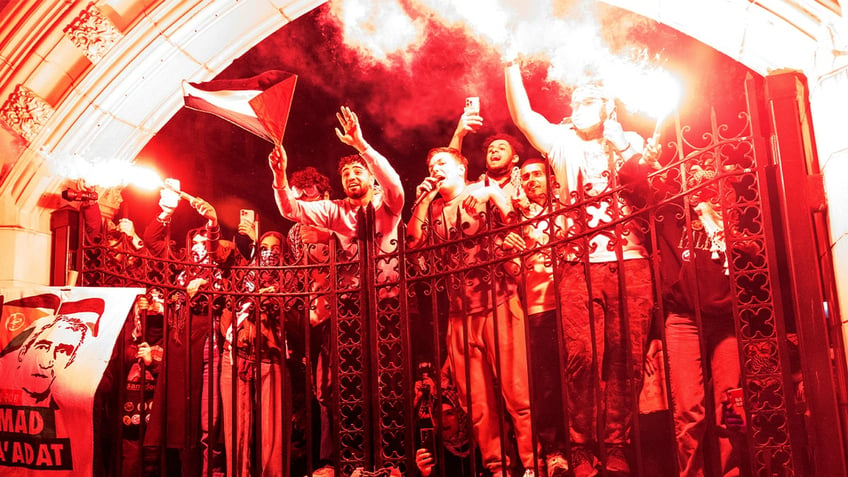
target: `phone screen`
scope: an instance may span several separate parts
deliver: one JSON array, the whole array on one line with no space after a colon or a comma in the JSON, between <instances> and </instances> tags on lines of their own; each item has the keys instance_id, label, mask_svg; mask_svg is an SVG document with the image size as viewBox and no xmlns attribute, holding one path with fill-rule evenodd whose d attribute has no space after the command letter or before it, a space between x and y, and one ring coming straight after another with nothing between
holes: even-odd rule
<instances>
[{"instance_id":1,"label":"phone screen","mask_svg":"<svg viewBox=\"0 0 848 477\"><path fill-rule=\"evenodd\" d=\"M421 428L420 431L421 443L421 447L426 449L435 457L436 454L435 449L435 429L431 428Z\"/></svg>"}]
</instances>

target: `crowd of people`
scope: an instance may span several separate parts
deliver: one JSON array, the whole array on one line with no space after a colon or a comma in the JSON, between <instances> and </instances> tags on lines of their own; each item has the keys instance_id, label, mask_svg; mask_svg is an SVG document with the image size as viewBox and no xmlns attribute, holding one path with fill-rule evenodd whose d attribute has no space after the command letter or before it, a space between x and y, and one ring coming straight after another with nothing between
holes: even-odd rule
<instances>
[{"instance_id":1,"label":"crowd of people","mask_svg":"<svg viewBox=\"0 0 848 477\"><path fill-rule=\"evenodd\" d=\"M532 108L516 58L505 58L506 100L512 120L536 152L525 154L518 139L497 133L485 142L486 171L476 180L469 178L468 158L461 153L463 138L483 125L479 110L465 111L448 146L435 145L426 156L428 175L418 184L407 222L402 223L405 201L401 178L390 161L365 141L356 113L343 106L338 114L337 138L357 152L338 161L344 199L330 199L329 179L311 168L288 174L286 150L278 144L269 157L273 193L281 215L292 223L290 230L258 232L250 220L242 222L232 240L223 239L214 206L196 197L189 203L207 222L187 237L184 267L147 266L149 293L128 325L123 355L129 409L149 409L141 424L128 412L124 419L123 475L159 475L164 464L168 475L347 475L339 463L345 444L340 437L337 335L333 326L337 311L347 306L363 311L353 296L364 288L357 268L346 267L331 275L327 266L334 253L341 261L358 257L362 239L374 246L377 303L398 303L405 273L431 284L427 292L404 297L444 309L409 314L411 320L432 321L442 342L410 354L428 363L413 383L402 383L415 414L406 417L406 426L415 426L415 454L407 457L406 475L623 476L637 473L638 436L633 433L649 341L662 342L667 359L679 476L744 475L745 421L730 399L741 384L724 229L737 226L725 206L734 202L733 189L717 187L720 165L689 162L676 175L663 172L659 145L623 128L616 118L614 99L597 79L578 85L571 94L571 116L554 124ZM181 256L169 234L170 220L182 197L174 186L161 189L160 213L139 238L129 222L104 228L95 206L85 212L88 236L112 250L109 260L122 270L140 266L141 249L154 258ZM315 430L298 414L316 405ZM298 441L304 433L313 438L314 457ZM313 395L294 398L303 379ZM402 240L409 255L391 259ZM154 285L173 276L174 289ZM386 476L400 469L386 464Z\"/></svg>"}]
</instances>

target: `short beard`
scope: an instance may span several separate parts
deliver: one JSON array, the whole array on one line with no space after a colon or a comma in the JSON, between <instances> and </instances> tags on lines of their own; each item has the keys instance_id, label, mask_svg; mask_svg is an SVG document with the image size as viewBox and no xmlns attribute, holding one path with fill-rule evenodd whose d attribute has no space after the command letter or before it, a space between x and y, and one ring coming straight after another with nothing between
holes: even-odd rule
<instances>
[{"instance_id":1,"label":"short beard","mask_svg":"<svg viewBox=\"0 0 848 477\"><path fill-rule=\"evenodd\" d=\"M347 197L352 199L357 200L363 197L367 194L368 190L364 187L360 187L359 192L355 193L349 191L346 188L345 193Z\"/></svg>"},{"instance_id":2,"label":"short beard","mask_svg":"<svg viewBox=\"0 0 848 477\"><path fill-rule=\"evenodd\" d=\"M546 206L548 203L548 197L546 193L538 193L533 195L533 197L527 196L527 197L529 201L537 204L542 206Z\"/></svg>"},{"instance_id":3,"label":"short beard","mask_svg":"<svg viewBox=\"0 0 848 477\"><path fill-rule=\"evenodd\" d=\"M511 173L513 166L511 162L504 165L504 166L492 169L493 168L487 168L486 175L493 178L502 178L507 176Z\"/></svg>"}]
</instances>

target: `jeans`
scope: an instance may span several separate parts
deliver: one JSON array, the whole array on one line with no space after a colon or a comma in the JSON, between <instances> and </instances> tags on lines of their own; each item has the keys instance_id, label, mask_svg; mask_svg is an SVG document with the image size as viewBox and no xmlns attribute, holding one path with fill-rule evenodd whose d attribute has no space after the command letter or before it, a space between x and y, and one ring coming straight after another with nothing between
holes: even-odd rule
<instances>
[{"instance_id":1,"label":"jeans","mask_svg":"<svg viewBox=\"0 0 848 477\"><path fill-rule=\"evenodd\" d=\"M699 330L694 315L669 313L665 325L670 378L678 454L677 458L681 477L704 477L705 446L707 426L705 408L705 389L712 388L716 427L721 425L722 403L726 390L740 386L740 366L737 341L732 316L702 319L703 330ZM723 428L715 427L718 440L719 462L722 470L715 475L730 476L739 475L739 457L732 440L733 436ZM708 356L708 363L702 359L700 342L703 338ZM704 366L708 366L712 378L709 387L704 378Z\"/></svg>"},{"instance_id":2,"label":"jeans","mask_svg":"<svg viewBox=\"0 0 848 477\"><path fill-rule=\"evenodd\" d=\"M208 470L211 465L213 477L223 477L226 473L224 467L225 463L224 446L221 433L220 420L221 405L219 384L221 375L221 356L217 346L218 337L211 340L207 338L204 347L202 359L203 367L200 416L201 436L200 440L202 451L202 476L209 475ZM212 359L210 363L209 359L210 346L212 351ZM214 382L210 386L210 382L213 378ZM212 405L210 414L210 400Z\"/></svg>"},{"instance_id":3,"label":"jeans","mask_svg":"<svg viewBox=\"0 0 848 477\"><path fill-rule=\"evenodd\" d=\"M561 368L559 364L559 343L556 323L557 315L555 310L549 310L527 316L529 336L528 345L530 349L531 375L533 393L532 397L535 429L544 454L559 453L564 454L566 450L565 422L562 401Z\"/></svg>"},{"instance_id":4,"label":"jeans","mask_svg":"<svg viewBox=\"0 0 848 477\"><path fill-rule=\"evenodd\" d=\"M583 263L564 264L561 270L560 291L566 351L566 375L568 392L569 432L572 444L589 445L602 439L607 445L620 446L628 443L634 407L634 389L641 389L645 342L653 306L653 291L650 266L646 259L624 260L624 277L626 286L623 291L619 289L619 262L589 263L590 284L586 283L586 272ZM599 411L606 428L599 431L595 428ZM597 388L602 392L603 409L598 409Z\"/></svg>"}]
</instances>

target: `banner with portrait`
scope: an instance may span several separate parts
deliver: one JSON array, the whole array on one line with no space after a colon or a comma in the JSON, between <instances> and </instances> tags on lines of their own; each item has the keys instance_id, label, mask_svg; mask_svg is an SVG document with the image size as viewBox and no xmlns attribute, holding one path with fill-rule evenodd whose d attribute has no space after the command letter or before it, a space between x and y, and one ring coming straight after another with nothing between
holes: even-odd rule
<instances>
[{"instance_id":1,"label":"banner with portrait","mask_svg":"<svg viewBox=\"0 0 848 477\"><path fill-rule=\"evenodd\" d=\"M0 319L0 476L76 476L93 474L94 397L121 330L137 296L145 292L143 288L82 288L35 287L31 288L0 288L0 304L2 308Z\"/></svg>"}]
</instances>

